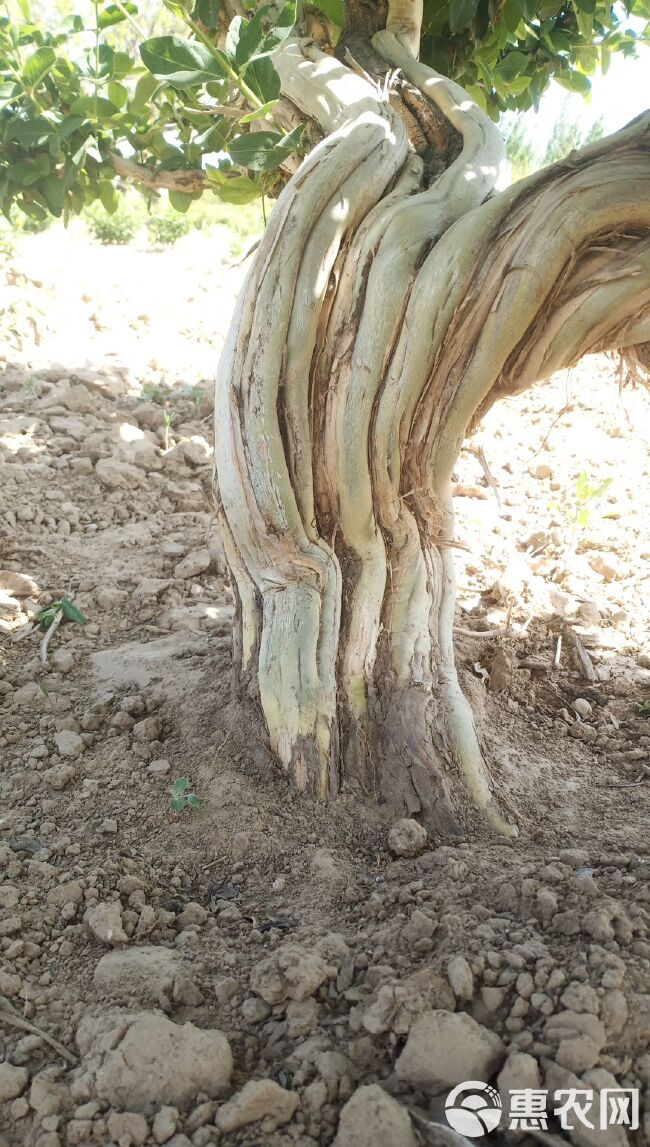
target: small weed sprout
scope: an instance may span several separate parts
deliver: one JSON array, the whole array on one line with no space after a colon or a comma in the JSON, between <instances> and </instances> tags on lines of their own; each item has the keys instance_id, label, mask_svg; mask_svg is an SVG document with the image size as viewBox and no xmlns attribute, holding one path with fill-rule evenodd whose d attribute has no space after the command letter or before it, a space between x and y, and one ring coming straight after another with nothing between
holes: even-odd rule
<instances>
[{"instance_id":1,"label":"small weed sprout","mask_svg":"<svg viewBox=\"0 0 650 1147\"><path fill-rule=\"evenodd\" d=\"M68 597L63 597L38 611L36 615L36 622L43 631L47 631L54 622L59 613L66 619L81 625L84 625L87 619Z\"/></svg>"},{"instance_id":2,"label":"small weed sprout","mask_svg":"<svg viewBox=\"0 0 650 1147\"><path fill-rule=\"evenodd\" d=\"M586 472L582 471L577 477L574 498L575 505L573 517L574 530L579 527L585 529L589 526L591 510L591 503L603 496L613 483L613 478L608 478L599 484L592 485Z\"/></svg>"},{"instance_id":3,"label":"small weed sprout","mask_svg":"<svg viewBox=\"0 0 650 1147\"><path fill-rule=\"evenodd\" d=\"M36 624L45 634L40 646L40 656L43 664L47 666L47 656L49 641L63 620L68 620L81 625L85 625L87 619L68 597L63 597L38 611L35 618Z\"/></svg>"},{"instance_id":4,"label":"small weed sprout","mask_svg":"<svg viewBox=\"0 0 650 1147\"><path fill-rule=\"evenodd\" d=\"M190 781L185 777L181 777L176 779L169 789L169 793L170 799L169 803L170 811L174 813L182 813L187 807L193 812L197 811L205 805L206 801L193 792L188 792Z\"/></svg>"},{"instance_id":5,"label":"small weed sprout","mask_svg":"<svg viewBox=\"0 0 650 1147\"><path fill-rule=\"evenodd\" d=\"M163 389L155 383L148 382L143 384L141 391L142 397L151 402L156 403L163 403L165 399L165 393Z\"/></svg>"},{"instance_id":6,"label":"small weed sprout","mask_svg":"<svg viewBox=\"0 0 650 1147\"><path fill-rule=\"evenodd\" d=\"M171 435L171 427L176 414L175 410L170 410L163 413L164 431L164 450L167 451L170 449Z\"/></svg>"}]
</instances>

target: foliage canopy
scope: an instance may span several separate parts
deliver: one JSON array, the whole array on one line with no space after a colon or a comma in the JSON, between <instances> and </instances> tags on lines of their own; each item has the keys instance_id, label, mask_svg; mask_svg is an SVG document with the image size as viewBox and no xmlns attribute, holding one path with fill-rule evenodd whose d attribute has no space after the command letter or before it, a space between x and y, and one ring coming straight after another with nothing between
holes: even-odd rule
<instances>
[{"instance_id":1,"label":"foliage canopy","mask_svg":"<svg viewBox=\"0 0 650 1147\"><path fill-rule=\"evenodd\" d=\"M167 186L171 204L182 212L207 189L227 203L246 203L275 189L283 162L304 146L303 126L285 131L279 106L280 84L271 53L292 33L296 22L296 0L277 0L261 5L252 0L227 25L219 0L166 0L154 16L165 25L162 34L149 35L151 0L80 1L84 13L40 21L30 10L29 0L9 0L0 22L0 206L7 216L16 209L37 220L52 215L66 219L97 199L111 213L118 207L117 177L127 175L149 196ZM607 69L612 53L634 54L636 44L648 35L650 0L628 0L616 6L603 0L426 0L421 58L465 86L471 96L496 119L505 109L520 111L535 106L552 78L571 91L589 93L591 73ZM344 0L321 0L305 7L323 18L332 45L345 30Z\"/></svg>"}]
</instances>

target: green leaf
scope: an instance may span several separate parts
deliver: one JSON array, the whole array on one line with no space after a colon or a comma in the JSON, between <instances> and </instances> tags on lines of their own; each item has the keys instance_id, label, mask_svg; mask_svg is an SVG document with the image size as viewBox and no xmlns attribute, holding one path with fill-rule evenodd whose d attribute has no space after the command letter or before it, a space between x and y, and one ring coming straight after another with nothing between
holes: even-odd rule
<instances>
[{"instance_id":1,"label":"green leaf","mask_svg":"<svg viewBox=\"0 0 650 1147\"><path fill-rule=\"evenodd\" d=\"M487 103L484 89L476 85L465 84L465 89L467 93L482 110L485 111L487 107Z\"/></svg>"},{"instance_id":2,"label":"green leaf","mask_svg":"<svg viewBox=\"0 0 650 1147\"><path fill-rule=\"evenodd\" d=\"M193 15L195 20L197 20L207 28L214 29L217 27L220 8L220 0L197 0Z\"/></svg>"},{"instance_id":3,"label":"green leaf","mask_svg":"<svg viewBox=\"0 0 650 1147\"><path fill-rule=\"evenodd\" d=\"M345 13L343 0L316 0L313 6L323 13L335 26L342 29L345 24Z\"/></svg>"},{"instance_id":4,"label":"green leaf","mask_svg":"<svg viewBox=\"0 0 650 1147\"><path fill-rule=\"evenodd\" d=\"M577 71L572 70L567 73L561 74L556 74L554 78L556 82L566 89L573 92L577 92L581 94L588 94L591 90L591 83L588 77Z\"/></svg>"},{"instance_id":5,"label":"green leaf","mask_svg":"<svg viewBox=\"0 0 650 1147\"><path fill-rule=\"evenodd\" d=\"M155 78L151 73L147 72L140 77L137 82L134 95L130 107L132 111L138 111L147 107L152 97L160 85L160 81Z\"/></svg>"},{"instance_id":6,"label":"green leaf","mask_svg":"<svg viewBox=\"0 0 650 1147\"><path fill-rule=\"evenodd\" d=\"M189 808L193 811L197 811L206 804L205 799L199 797L193 793L187 796L186 801Z\"/></svg>"},{"instance_id":7,"label":"green leaf","mask_svg":"<svg viewBox=\"0 0 650 1147\"><path fill-rule=\"evenodd\" d=\"M86 96L84 95L75 100L70 106L70 113L73 115L81 115L101 119L111 118L119 112L119 108L109 100L104 97Z\"/></svg>"},{"instance_id":8,"label":"green leaf","mask_svg":"<svg viewBox=\"0 0 650 1147\"><path fill-rule=\"evenodd\" d=\"M115 213L119 206L119 195L115 187L110 183L100 183L99 190L99 197L102 204L107 213L111 215Z\"/></svg>"},{"instance_id":9,"label":"green leaf","mask_svg":"<svg viewBox=\"0 0 650 1147\"><path fill-rule=\"evenodd\" d=\"M172 812L180 813L184 810L185 806L185 797L179 798L170 798L170 808Z\"/></svg>"},{"instance_id":10,"label":"green leaf","mask_svg":"<svg viewBox=\"0 0 650 1147\"><path fill-rule=\"evenodd\" d=\"M49 606L42 609L36 614L36 621L43 630L47 630L51 625L60 609L57 602L55 605Z\"/></svg>"},{"instance_id":11,"label":"green leaf","mask_svg":"<svg viewBox=\"0 0 650 1147\"><path fill-rule=\"evenodd\" d=\"M127 19L127 15L137 15L138 9L136 5L128 0L123 0L121 7L115 4L109 4L104 9L99 12L98 21L98 26L101 31L107 28L120 23Z\"/></svg>"},{"instance_id":12,"label":"green leaf","mask_svg":"<svg viewBox=\"0 0 650 1147\"><path fill-rule=\"evenodd\" d=\"M242 116L239 121L240 124L246 124L263 119L277 106L279 100L272 100L261 107Z\"/></svg>"},{"instance_id":13,"label":"green leaf","mask_svg":"<svg viewBox=\"0 0 650 1147\"><path fill-rule=\"evenodd\" d=\"M495 73L503 80L508 82L525 71L529 61L527 56L522 52L516 50L507 53L499 62L495 69Z\"/></svg>"},{"instance_id":14,"label":"green leaf","mask_svg":"<svg viewBox=\"0 0 650 1147\"><path fill-rule=\"evenodd\" d=\"M449 12L449 23L451 32L454 33L469 25L474 18L476 14L478 6L478 0L451 0Z\"/></svg>"},{"instance_id":15,"label":"green leaf","mask_svg":"<svg viewBox=\"0 0 650 1147\"><path fill-rule=\"evenodd\" d=\"M241 16L237 15L230 21L226 35L225 46L225 51L228 56L233 59L235 58L240 37L247 23Z\"/></svg>"},{"instance_id":16,"label":"green leaf","mask_svg":"<svg viewBox=\"0 0 650 1147\"><path fill-rule=\"evenodd\" d=\"M187 193L175 190L171 190L168 195L169 201L172 207L181 213L186 213L194 200L194 196Z\"/></svg>"},{"instance_id":17,"label":"green leaf","mask_svg":"<svg viewBox=\"0 0 650 1147\"><path fill-rule=\"evenodd\" d=\"M234 163L240 166L249 168L255 171L265 170L276 145L281 141L282 137L279 133L271 131L260 131L239 135L229 146L229 153Z\"/></svg>"},{"instance_id":18,"label":"green leaf","mask_svg":"<svg viewBox=\"0 0 650 1147\"><path fill-rule=\"evenodd\" d=\"M31 89L35 88L47 75L52 69L56 62L56 55L53 49L47 45L38 49L26 61L22 70L22 78L26 86Z\"/></svg>"},{"instance_id":19,"label":"green leaf","mask_svg":"<svg viewBox=\"0 0 650 1147\"><path fill-rule=\"evenodd\" d=\"M7 140L13 140L26 148L41 146L47 142L48 138L56 133L55 127L43 117L38 116L31 120L16 120L9 124L7 131Z\"/></svg>"},{"instance_id":20,"label":"green leaf","mask_svg":"<svg viewBox=\"0 0 650 1147\"><path fill-rule=\"evenodd\" d=\"M147 69L159 80L165 80L172 86L179 89L199 86L211 80L223 78L227 74L207 49L201 44L182 40L174 36L162 36L153 38L140 45L140 55Z\"/></svg>"},{"instance_id":21,"label":"green leaf","mask_svg":"<svg viewBox=\"0 0 650 1147\"><path fill-rule=\"evenodd\" d=\"M125 105L128 99L128 90L126 86L116 81L112 80L107 84L107 95L109 100L120 110Z\"/></svg>"},{"instance_id":22,"label":"green leaf","mask_svg":"<svg viewBox=\"0 0 650 1147\"><path fill-rule=\"evenodd\" d=\"M188 788L190 783L188 778L184 777L180 777L175 780L170 790L172 796L177 797L182 795Z\"/></svg>"},{"instance_id":23,"label":"green leaf","mask_svg":"<svg viewBox=\"0 0 650 1147\"><path fill-rule=\"evenodd\" d=\"M525 75L527 76L518 76L509 81L507 85L507 96L516 96L520 95L527 90L531 83L533 77Z\"/></svg>"},{"instance_id":24,"label":"green leaf","mask_svg":"<svg viewBox=\"0 0 650 1147\"><path fill-rule=\"evenodd\" d=\"M84 625L87 619L79 609L66 596L60 600L60 606L66 618L79 624Z\"/></svg>"},{"instance_id":25,"label":"green leaf","mask_svg":"<svg viewBox=\"0 0 650 1147\"><path fill-rule=\"evenodd\" d=\"M221 201L227 203L241 205L249 203L261 197L263 188L245 175L228 178L225 182L217 181L216 194ZM206 173L209 179L211 169L207 169Z\"/></svg>"},{"instance_id":26,"label":"green leaf","mask_svg":"<svg viewBox=\"0 0 650 1147\"><path fill-rule=\"evenodd\" d=\"M517 3L522 13L527 19L531 19L536 16L539 5L539 0L516 0Z\"/></svg>"},{"instance_id":27,"label":"green leaf","mask_svg":"<svg viewBox=\"0 0 650 1147\"><path fill-rule=\"evenodd\" d=\"M279 99L281 91L280 79L269 57L263 57L251 61L246 68L246 84L263 103L267 103Z\"/></svg>"}]
</instances>

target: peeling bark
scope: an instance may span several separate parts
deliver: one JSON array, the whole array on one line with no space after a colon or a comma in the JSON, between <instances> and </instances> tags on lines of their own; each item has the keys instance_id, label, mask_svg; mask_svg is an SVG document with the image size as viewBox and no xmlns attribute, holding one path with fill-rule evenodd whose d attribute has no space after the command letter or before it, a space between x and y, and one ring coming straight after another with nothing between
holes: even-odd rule
<instances>
[{"instance_id":1,"label":"peeling bark","mask_svg":"<svg viewBox=\"0 0 650 1147\"><path fill-rule=\"evenodd\" d=\"M503 191L503 145L494 126L457 85L417 62L418 4L391 4L386 30L374 36L373 46L459 134L463 148L443 173L432 179L411 146L404 122L378 88L310 43L290 42L276 57L284 97L327 133L281 194L242 291L219 369L216 408L216 470L224 543L238 600L237 668L243 683L258 696L273 750L299 787L325 798L347 786L371 793L446 833L468 823L474 807L503 835L517 832L501 813L468 702L458 683L452 637L454 611L452 469L467 429L498 397L515 392L592 351L643 343L650 333L650 115L546 171Z\"/></svg>"}]
</instances>

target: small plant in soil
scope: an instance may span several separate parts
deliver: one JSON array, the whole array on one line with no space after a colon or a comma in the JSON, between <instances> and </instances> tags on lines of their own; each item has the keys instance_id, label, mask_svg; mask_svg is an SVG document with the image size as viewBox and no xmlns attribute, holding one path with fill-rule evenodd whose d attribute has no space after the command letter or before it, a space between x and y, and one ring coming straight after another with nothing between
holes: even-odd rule
<instances>
[{"instance_id":1,"label":"small plant in soil","mask_svg":"<svg viewBox=\"0 0 650 1147\"><path fill-rule=\"evenodd\" d=\"M69 598L63 597L38 611L35 618L37 626L46 633L41 643L40 653L42 663L47 666L47 654L49 642L63 620L68 620L81 625L86 623L86 617Z\"/></svg>"},{"instance_id":2,"label":"small plant in soil","mask_svg":"<svg viewBox=\"0 0 650 1147\"><path fill-rule=\"evenodd\" d=\"M164 427L164 450L167 451L170 449L171 439L171 432L172 424L176 415L174 410L164 411L163 417Z\"/></svg>"},{"instance_id":3,"label":"small plant in soil","mask_svg":"<svg viewBox=\"0 0 650 1147\"><path fill-rule=\"evenodd\" d=\"M44 631L48 630L54 623L58 615L61 615L61 620L66 619L79 624L84 625L87 619L83 614L74 604L69 598L63 597L40 610L36 615L36 621L41 629Z\"/></svg>"},{"instance_id":4,"label":"small plant in soil","mask_svg":"<svg viewBox=\"0 0 650 1147\"><path fill-rule=\"evenodd\" d=\"M592 503L602 497L612 484L614 479L609 478L593 486L587 473L583 470L577 477L574 495L574 502L573 523L574 529L579 528L586 529L589 524L592 507Z\"/></svg>"},{"instance_id":5,"label":"small plant in soil","mask_svg":"<svg viewBox=\"0 0 650 1147\"><path fill-rule=\"evenodd\" d=\"M164 403L166 396L165 391L157 384L148 382L142 385L141 391L142 397L148 401L155 403Z\"/></svg>"},{"instance_id":6,"label":"small plant in soil","mask_svg":"<svg viewBox=\"0 0 650 1147\"><path fill-rule=\"evenodd\" d=\"M176 779L169 789L169 793L170 799L169 803L170 811L176 813L182 813L187 807L193 812L199 811L206 803L205 799L201 798L194 792L188 792L190 785L189 779L185 777L181 777Z\"/></svg>"}]
</instances>

